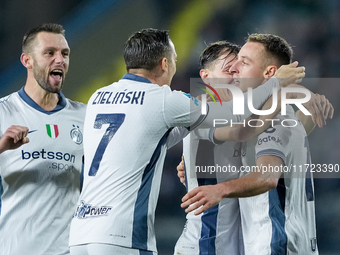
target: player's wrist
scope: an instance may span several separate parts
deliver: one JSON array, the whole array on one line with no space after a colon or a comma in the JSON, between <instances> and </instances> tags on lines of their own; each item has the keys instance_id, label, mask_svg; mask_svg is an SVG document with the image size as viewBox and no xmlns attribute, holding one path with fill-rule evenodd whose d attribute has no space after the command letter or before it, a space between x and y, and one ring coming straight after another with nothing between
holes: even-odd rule
<instances>
[{"instance_id":1,"label":"player's wrist","mask_svg":"<svg viewBox=\"0 0 340 255\"><path fill-rule=\"evenodd\" d=\"M219 194L223 197L221 198L228 198L230 194L230 190L229 183L228 181L226 182L222 182L217 184L219 190Z\"/></svg>"},{"instance_id":2,"label":"player's wrist","mask_svg":"<svg viewBox=\"0 0 340 255\"><path fill-rule=\"evenodd\" d=\"M270 81L272 85L273 88L278 88L276 89L280 90L282 86L283 88L284 86L277 77L273 76L267 81Z\"/></svg>"},{"instance_id":3,"label":"player's wrist","mask_svg":"<svg viewBox=\"0 0 340 255\"><path fill-rule=\"evenodd\" d=\"M286 93L286 97L290 99L302 99L306 97L306 94L305 93L297 92L299 91L295 92L291 91ZM287 87L295 89L302 89L309 90L307 89L303 86L295 84L290 84L292 85L288 85ZM310 91L310 93L314 93L312 92Z\"/></svg>"},{"instance_id":4,"label":"player's wrist","mask_svg":"<svg viewBox=\"0 0 340 255\"><path fill-rule=\"evenodd\" d=\"M7 148L5 148L4 144L2 142L2 138L0 138L0 154L4 152L4 150L5 152Z\"/></svg>"}]
</instances>

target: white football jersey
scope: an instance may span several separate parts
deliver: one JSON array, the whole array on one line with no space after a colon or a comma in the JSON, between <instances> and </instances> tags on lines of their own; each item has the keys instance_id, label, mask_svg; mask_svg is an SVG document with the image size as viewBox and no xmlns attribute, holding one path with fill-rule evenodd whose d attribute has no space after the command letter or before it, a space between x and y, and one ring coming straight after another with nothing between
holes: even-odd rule
<instances>
[{"instance_id":1,"label":"white football jersey","mask_svg":"<svg viewBox=\"0 0 340 255\"><path fill-rule=\"evenodd\" d=\"M2 188L0 219L0 251L1 255L23 254L28 255L44 255L69 254L68 243L70 224L79 195L83 153L82 136L86 105L66 99L60 92L60 102L54 110L48 112L39 107L25 92L23 89L0 100L0 135L4 134L7 128L13 125L20 125L28 127L30 131L28 135L30 142L15 150L8 150L0 155L1 166L0 171Z\"/></svg>"},{"instance_id":2,"label":"white football jersey","mask_svg":"<svg viewBox=\"0 0 340 255\"><path fill-rule=\"evenodd\" d=\"M194 127L202 122L212 126L214 113L222 112L226 119L232 119L236 121L251 114L247 108L245 116L233 115L232 110L232 102L220 106L210 102L207 116L201 116L201 106L199 101L179 91L171 91L167 84L161 87L142 77L126 73L123 78L117 82L96 91L89 100L85 121L84 140L85 161L84 172L84 186L71 225L70 246L88 243L106 243L156 252L156 243L154 229L154 219L155 209L160 187L162 170L167 148L172 141L167 140L171 129L176 126ZM277 80L273 79L256 91L255 105L264 103L272 92L272 88L278 86Z\"/></svg>"},{"instance_id":3,"label":"white football jersey","mask_svg":"<svg viewBox=\"0 0 340 255\"><path fill-rule=\"evenodd\" d=\"M193 211L187 214L187 220L182 233L176 244L174 254L199 255L199 254L212 255L238 255L243 254L243 247L241 227L241 223L238 198L225 198L218 205L209 209L202 214L195 216ZM197 157L198 147L204 144L199 144L201 139L208 139L212 140L213 130L205 129L192 131L183 141L183 154L185 162L186 183L187 191L191 190L198 186L212 184L238 178L239 176L239 169L241 165L241 143L228 141L214 146L213 151L213 162L216 173L215 178L212 178L213 174L207 173L207 178L199 178L208 166L204 165L196 165L197 161ZM230 171L232 165L235 172ZM199 155L199 157L204 157L204 155ZM206 161L210 160L206 158Z\"/></svg>"},{"instance_id":4,"label":"white football jersey","mask_svg":"<svg viewBox=\"0 0 340 255\"><path fill-rule=\"evenodd\" d=\"M169 87L165 85L161 87L151 83L147 79L127 73L120 81L96 91L90 99L85 119L84 142L85 157L84 174L84 185L71 227L70 246L88 243L107 243L144 250L156 251L156 244L154 230L154 214L160 186L163 165L167 149L173 142L168 140L171 129L176 126L190 127L190 100L186 94L178 91L171 91ZM196 113L200 116L201 107L197 106Z\"/></svg>"},{"instance_id":5,"label":"white football jersey","mask_svg":"<svg viewBox=\"0 0 340 255\"><path fill-rule=\"evenodd\" d=\"M314 198L314 191L312 174L308 171L306 172L305 164L310 164L311 162L307 137L305 130L295 114L293 108L288 106L286 116L278 115L274 126L268 129L256 138L246 142L246 156L243 157L243 164L249 166L255 165L255 159L263 155L273 155L282 158L286 170L279 181L277 188L253 197L243 198L239 199L241 212L242 226L245 250L245 254L249 255L256 254L290 254L313 255L318 254L316 239ZM300 166L302 166L302 172L300 172ZM287 121L288 119L297 121ZM296 122L298 126L293 126Z\"/></svg>"}]
</instances>

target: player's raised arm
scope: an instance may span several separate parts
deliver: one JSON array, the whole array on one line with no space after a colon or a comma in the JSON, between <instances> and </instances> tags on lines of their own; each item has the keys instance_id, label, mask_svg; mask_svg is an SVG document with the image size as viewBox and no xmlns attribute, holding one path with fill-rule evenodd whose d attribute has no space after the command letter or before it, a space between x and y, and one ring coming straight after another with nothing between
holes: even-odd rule
<instances>
[{"instance_id":1,"label":"player's raised arm","mask_svg":"<svg viewBox=\"0 0 340 255\"><path fill-rule=\"evenodd\" d=\"M298 61L294 61L293 63L286 65L282 65L276 72L274 76L278 79L281 87L286 87L291 84L300 83L305 76L305 67L303 66L298 67Z\"/></svg>"},{"instance_id":2,"label":"player's raised arm","mask_svg":"<svg viewBox=\"0 0 340 255\"><path fill-rule=\"evenodd\" d=\"M305 108L313 115L305 115L301 112L303 111L298 111L297 114L305 128L308 135L311 131L312 131L316 124L320 128L327 124L326 121L328 118L333 119L334 109L332 105L327 98L323 95L315 94L311 92L311 100L304 104Z\"/></svg>"},{"instance_id":3,"label":"player's raised arm","mask_svg":"<svg viewBox=\"0 0 340 255\"><path fill-rule=\"evenodd\" d=\"M24 144L29 142L29 140L27 136L29 129L26 127L15 125L11 125L5 132L1 137L0 140L0 153L1 153L7 150L15 149L19 147Z\"/></svg>"},{"instance_id":4,"label":"player's raised arm","mask_svg":"<svg viewBox=\"0 0 340 255\"><path fill-rule=\"evenodd\" d=\"M305 67L297 67L298 62L296 61L291 64L281 66L276 72L275 77L271 78L265 83L252 91L253 105L254 109L259 109L269 98L272 94L275 87L277 91L282 87L287 87L289 84L301 82L302 79L305 75ZM203 121L199 126L199 128L208 128L214 126L215 124L214 120L221 119L229 120L228 122L220 126L224 126L231 122L239 122L247 118L253 114L248 107L248 92L243 94L243 106L236 103L235 94L233 100L229 102L224 102L222 107L211 102L206 104L208 109L206 117ZM234 114L235 110L238 106L242 106L244 110L244 114ZM242 95L237 95L237 97L242 96Z\"/></svg>"},{"instance_id":5,"label":"player's raised arm","mask_svg":"<svg viewBox=\"0 0 340 255\"><path fill-rule=\"evenodd\" d=\"M214 141L238 141L243 142L261 133L269 127L272 122L269 120L275 119L275 116L281 111L281 93L278 93L277 98L277 107L275 111L268 115L254 116L254 115L246 119L246 124L249 119L258 119L257 123L252 122L252 125L236 125L225 127L216 128L214 131ZM301 110L297 111L297 114L305 128L307 134L311 133L316 124L320 127L326 125L326 120L333 117L334 109L332 105L324 95L314 94L313 92L309 91L311 95L311 99L307 102L302 104L312 115L305 115ZM303 99L306 95L302 93L290 92L285 96L289 99ZM271 96L263 106L261 110L267 110L271 108L273 103L273 100ZM302 85L291 84L287 87L307 89Z\"/></svg>"},{"instance_id":6,"label":"player's raised arm","mask_svg":"<svg viewBox=\"0 0 340 255\"><path fill-rule=\"evenodd\" d=\"M213 130L213 136L214 142L219 143L219 141L236 141L243 142L261 133L268 128L271 123L270 119L275 119L276 115L280 112L281 108L281 95L282 94L278 93L277 100L277 106L273 113L266 115L259 115L261 116L253 115L246 119L245 122L246 123L251 120L253 121L257 119L256 123L253 122L252 125L244 125L242 124L224 127L217 128ZM267 110L271 108L273 104L273 97L270 97L263 106L260 110Z\"/></svg>"},{"instance_id":7,"label":"player's raised arm","mask_svg":"<svg viewBox=\"0 0 340 255\"><path fill-rule=\"evenodd\" d=\"M313 130L316 124L320 128L325 125L328 118L332 119L334 113L334 109L332 105L327 98L323 95L315 94L311 91L309 91L311 95L311 99L307 102L302 104L312 115L305 115L301 110L297 111L297 114L305 128L307 135ZM296 99L303 99L306 95L302 93L287 93L287 98ZM303 86L295 84L292 84L288 86L294 88L301 88L308 89Z\"/></svg>"}]
</instances>

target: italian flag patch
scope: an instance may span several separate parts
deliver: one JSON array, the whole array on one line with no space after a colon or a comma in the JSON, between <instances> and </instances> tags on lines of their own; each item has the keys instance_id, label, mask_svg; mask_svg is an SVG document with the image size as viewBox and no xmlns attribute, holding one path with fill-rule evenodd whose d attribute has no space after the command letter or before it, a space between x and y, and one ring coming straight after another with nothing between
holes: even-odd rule
<instances>
[{"instance_id":1,"label":"italian flag patch","mask_svg":"<svg viewBox=\"0 0 340 255\"><path fill-rule=\"evenodd\" d=\"M46 128L48 136L53 139L57 138L59 134L58 126L53 124L46 124Z\"/></svg>"}]
</instances>

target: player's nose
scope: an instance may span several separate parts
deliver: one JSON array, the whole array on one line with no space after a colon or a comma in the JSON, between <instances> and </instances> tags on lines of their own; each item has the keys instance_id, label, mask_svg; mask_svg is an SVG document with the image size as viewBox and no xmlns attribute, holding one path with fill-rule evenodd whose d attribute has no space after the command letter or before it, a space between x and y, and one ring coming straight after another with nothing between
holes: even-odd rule
<instances>
[{"instance_id":1,"label":"player's nose","mask_svg":"<svg viewBox=\"0 0 340 255\"><path fill-rule=\"evenodd\" d=\"M237 61L230 67L229 72L232 74L239 73L238 68L238 62L240 61Z\"/></svg>"},{"instance_id":2,"label":"player's nose","mask_svg":"<svg viewBox=\"0 0 340 255\"><path fill-rule=\"evenodd\" d=\"M57 52L55 56L55 62L58 64L63 64L65 61L63 54L61 52Z\"/></svg>"}]
</instances>

